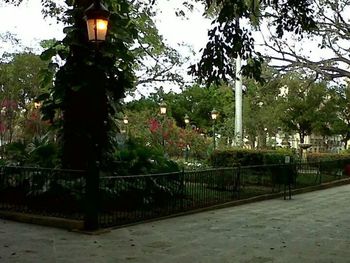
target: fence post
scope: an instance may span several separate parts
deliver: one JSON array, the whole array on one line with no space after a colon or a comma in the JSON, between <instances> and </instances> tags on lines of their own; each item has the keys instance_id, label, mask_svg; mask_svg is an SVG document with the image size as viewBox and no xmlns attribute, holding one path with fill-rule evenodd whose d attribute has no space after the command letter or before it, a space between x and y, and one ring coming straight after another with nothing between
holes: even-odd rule
<instances>
[{"instance_id":1,"label":"fence post","mask_svg":"<svg viewBox=\"0 0 350 263\"><path fill-rule=\"evenodd\" d=\"M240 186L241 182L241 166L242 165L238 164L237 177L236 190L237 188L237 199L240 199L240 192L241 184Z\"/></svg>"},{"instance_id":2,"label":"fence post","mask_svg":"<svg viewBox=\"0 0 350 263\"><path fill-rule=\"evenodd\" d=\"M181 175L180 176L181 192L181 202L180 207L182 213L184 210L184 206L185 190L185 174L184 167L182 167Z\"/></svg>"},{"instance_id":3,"label":"fence post","mask_svg":"<svg viewBox=\"0 0 350 263\"><path fill-rule=\"evenodd\" d=\"M319 178L319 184L322 184L322 178L321 165L321 161L319 161L318 164Z\"/></svg>"},{"instance_id":4,"label":"fence post","mask_svg":"<svg viewBox=\"0 0 350 263\"><path fill-rule=\"evenodd\" d=\"M85 209L85 217L84 228L87 230L94 230L98 229L99 225L98 220L98 215L99 193L99 168L97 162L91 162L91 164L86 172L86 186Z\"/></svg>"},{"instance_id":5,"label":"fence post","mask_svg":"<svg viewBox=\"0 0 350 263\"><path fill-rule=\"evenodd\" d=\"M290 164L289 162L288 167L288 191L289 199L290 201L292 197L291 186L294 181L294 164Z\"/></svg>"}]
</instances>

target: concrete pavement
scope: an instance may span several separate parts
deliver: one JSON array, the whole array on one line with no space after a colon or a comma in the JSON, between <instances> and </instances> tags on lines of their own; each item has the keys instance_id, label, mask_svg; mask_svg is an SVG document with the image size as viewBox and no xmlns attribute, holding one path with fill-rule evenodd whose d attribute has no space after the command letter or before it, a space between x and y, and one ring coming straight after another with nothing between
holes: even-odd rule
<instances>
[{"instance_id":1,"label":"concrete pavement","mask_svg":"<svg viewBox=\"0 0 350 263\"><path fill-rule=\"evenodd\" d=\"M59 263L118 262L197 263L234 262L254 263L277 262L297 262L334 263L350 262L350 185L293 196L293 200L276 199L234 207L180 217L113 230L108 233L96 236L91 236L52 228L13 222L0 219L0 263L15 262L55 262Z\"/></svg>"}]
</instances>

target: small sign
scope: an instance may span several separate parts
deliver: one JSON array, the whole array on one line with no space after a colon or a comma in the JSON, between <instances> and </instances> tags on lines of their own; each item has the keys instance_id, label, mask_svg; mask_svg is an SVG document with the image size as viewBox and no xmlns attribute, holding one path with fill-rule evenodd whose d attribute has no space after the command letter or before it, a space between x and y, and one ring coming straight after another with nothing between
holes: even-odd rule
<instances>
[{"instance_id":1,"label":"small sign","mask_svg":"<svg viewBox=\"0 0 350 263\"><path fill-rule=\"evenodd\" d=\"M285 156L285 164L289 164L290 162L290 156Z\"/></svg>"}]
</instances>

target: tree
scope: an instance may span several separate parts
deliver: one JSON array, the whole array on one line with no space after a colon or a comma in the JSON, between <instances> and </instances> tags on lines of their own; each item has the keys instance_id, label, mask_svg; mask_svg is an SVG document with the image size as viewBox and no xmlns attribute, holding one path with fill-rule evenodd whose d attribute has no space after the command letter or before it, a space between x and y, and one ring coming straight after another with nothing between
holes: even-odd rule
<instances>
[{"instance_id":1,"label":"tree","mask_svg":"<svg viewBox=\"0 0 350 263\"><path fill-rule=\"evenodd\" d=\"M64 31L67 35L62 41L58 41L42 54L42 59L49 60L56 55L64 64L63 66L53 61L49 64L50 68L46 75L46 83L50 84L50 81L55 74L55 83L52 89L39 98L44 101L43 110L45 118L56 123L59 128L63 125L62 134L64 166L68 168L85 168L89 157L84 155L89 152L101 153L106 152L109 144L106 136L114 125L113 116L119 109L118 101L125 96L125 92L134 90L137 83L149 83L153 81L183 81L172 69L180 64L181 60L176 51L166 47L152 20L154 13L148 5L142 1L112 1L108 0L104 1L111 11L109 35L106 43L99 46L99 52L95 53L95 49L91 44L87 43L85 22L83 18L85 9L91 4L91 0L68 1L64 4L57 1L43 0L43 11L45 15L53 16L67 25ZM8 0L4 1L12 4L20 4L23 0ZM137 69L144 79L137 79L134 73ZM84 143L84 140L98 146L97 150L91 145ZM91 105L96 105L97 111L92 110ZM84 150L80 150L81 154L75 153L79 148ZM104 127L98 130L94 127ZM98 91L97 86L101 86ZM75 163L70 162L75 159ZM91 140L90 136L95 137Z\"/></svg>"},{"instance_id":2,"label":"tree","mask_svg":"<svg viewBox=\"0 0 350 263\"><path fill-rule=\"evenodd\" d=\"M15 126L22 127L16 131L23 130L24 124L27 120L28 114L32 109L35 98L40 94L41 90L40 84L41 78L41 71L47 68L47 63L43 62L38 55L32 53L22 52L24 53L10 54L4 54L2 58L6 57L6 59L2 59L0 63L0 96L1 118L0 122L2 123L2 141L11 142L15 133Z\"/></svg>"},{"instance_id":3,"label":"tree","mask_svg":"<svg viewBox=\"0 0 350 263\"><path fill-rule=\"evenodd\" d=\"M61 67L56 63L51 63L51 68L58 69L52 89L40 98L44 101L43 109L46 119L63 123L61 134L63 150L63 164L64 168L87 169L96 162L101 162L101 166L108 165L109 155L112 146L110 138L114 125L114 117L118 109L118 101L123 97L126 90L133 88L135 78L133 72L134 57L130 50L138 33L129 15L130 7L127 1L106 1L111 13L109 33L105 43L101 44L97 51L92 44L88 42L85 22L83 18L85 9L90 5L92 1L76 1L67 5L73 8L65 11L65 20L68 25L65 29L66 37L42 54L42 59L50 59L54 55L58 55L66 63ZM65 49L60 48L63 44Z\"/></svg>"},{"instance_id":4,"label":"tree","mask_svg":"<svg viewBox=\"0 0 350 263\"><path fill-rule=\"evenodd\" d=\"M336 93L334 97L332 97L333 103L332 103L336 108L337 109L336 113L337 113L335 117L333 119L333 123L332 121L331 126L334 135L335 134L340 134L342 137L342 141L344 145L344 148L347 149L347 144L350 139L350 89L348 85L349 84L342 86L338 89L337 88Z\"/></svg>"},{"instance_id":5,"label":"tree","mask_svg":"<svg viewBox=\"0 0 350 263\"><path fill-rule=\"evenodd\" d=\"M136 40L135 47L133 47L132 51L136 58L135 69L137 76L135 86L141 85L142 86L158 85L158 83L171 82L183 87L184 84L184 78L176 70L184 63L184 59L175 49L171 48L164 43L163 38L159 33L153 20L156 13L152 9L152 5L147 5L140 2L136 1L131 12L131 16L137 29L140 33Z\"/></svg>"},{"instance_id":6,"label":"tree","mask_svg":"<svg viewBox=\"0 0 350 263\"><path fill-rule=\"evenodd\" d=\"M246 76L262 81L261 75L263 59L261 54L254 51L254 39L251 33L251 27L240 28L237 24L240 18L244 18L249 19L253 17L266 18L270 19L275 29L274 37L281 38L285 32L291 32L298 34L314 30L316 25L313 19L313 6L309 1L299 0L293 1L271 0L264 0L260 1L260 5L259 13L254 5L257 1L235 0L197 0L197 2L203 2L209 10L214 4L218 12L213 21L213 28L208 32L209 40L203 51L202 58L198 64L191 66L190 72L198 76L199 80L204 81L208 83L217 82L222 80L227 81L235 77L234 67L231 60L239 55L244 59L247 60L247 64L242 67L242 73ZM255 23L257 20L250 20Z\"/></svg>"},{"instance_id":7,"label":"tree","mask_svg":"<svg viewBox=\"0 0 350 263\"><path fill-rule=\"evenodd\" d=\"M244 119L244 126L245 134L253 149L255 146L256 138L258 139L257 144L258 148L266 148L266 133L275 134L278 132L280 124L280 119L279 102L278 97L280 93L280 84L281 80L278 74L266 65L264 67L263 78L267 80L266 83L262 84L257 81L250 79L245 79L246 87L246 92L244 98L244 105L243 109Z\"/></svg>"},{"instance_id":8,"label":"tree","mask_svg":"<svg viewBox=\"0 0 350 263\"><path fill-rule=\"evenodd\" d=\"M295 36L291 42L291 36L281 39L266 36L267 31L264 29L265 37L265 45L269 48L270 54L274 52L274 55L265 55L272 60L271 65L282 71L289 72L297 70L304 72L311 72L328 80L332 80L344 77L350 77L350 73L349 69L350 61L347 57L349 49L345 43L350 40L349 29L350 24L347 18L349 0L325 0L321 1L317 0L307 1L314 6L314 15L313 19L315 23L316 27L312 32L312 38L306 38L309 42L307 46L313 48L308 50L300 44L301 48L296 47L295 42L305 42L302 36ZM319 50L322 54L321 57L316 58L312 56L313 51L317 50L317 45Z\"/></svg>"},{"instance_id":9,"label":"tree","mask_svg":"<svg viewBox=\"0 0 350 263\"><path fill-rule=\"evenodd\" d=\"M201 60L198 64L191 67L190 71L198 76L200 80L204 80L209 84L213 82L222 80L226 81L234 77L233 67L231 61L239 54L249 62L241 69L245 75L261 80L260 76L261 72L262 57L260 53L254 51L254 39L251 34L251 28L247 27L243 28L236 27L237 18L245 18L249 19L255 23L258 18L270 18L275 28L275 36L281 38L285 32L292 32L298 34L305 32L310 32L316 28L314 20L314 6L310 1L298 0L293 1L275 0L249 1L245 0L192 0L192 2L199 2L204 4L208 11L215 10L212 14L213 20L213 28L208 32L209 40L203 51ZM57 17L60 20L67 21L66 17L61 15L66 8L72 6L71 2L67 0L67 7L60 2L52 0L42 0L44 14ZM147 4L140 1L133 1L131 6L145 6L154 4L156 0L149 0ZM81 0L76 2L76 7L86 7L89 0ZM5 0L5 3L18 4L24 0ZM183 3L190 10L193 6L190 0ZM131 8L126 12L129 16L133 13ZM181 10L176 13L181 14ZM255 5L258 1L259 5Z\"/></svg>"},{"instance_id":10,"label":"tree","mask_svg":"<svg viewBox=\"0 0 350 263\"><path fill-rule=\"evenodd\" d=\"M304 143L305 136L310 135L312 132L317 130L316 128L328 121L324 118L328 115L323 113L326 113L327 93L327 87L325 82L316 83L311 79L303 79L297 75L285 77L283 82L287 90L287 94L280 98L282 103L279 109L283 114L281 114L281 121L285 130L298 133L300 138L300 143Z\"/></svg>"}]
</instances>

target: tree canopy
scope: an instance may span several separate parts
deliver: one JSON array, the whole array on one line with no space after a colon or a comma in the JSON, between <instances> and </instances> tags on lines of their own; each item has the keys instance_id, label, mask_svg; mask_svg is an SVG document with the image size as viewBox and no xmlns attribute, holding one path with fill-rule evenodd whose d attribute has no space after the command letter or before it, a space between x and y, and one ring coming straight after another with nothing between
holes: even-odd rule
<instances>
[{"instance_id":1,"label":"tree canopy","mask_svg":"<svg viewBox=\"0 0 350 263\"><path fill-rule=\"evenodd\" d=\"M333 80L344 77L350 77L350 73L349 69L350 61L348 57L349 49L348 43L350 36L349 31L350 25L347 17L350 2L346 0L332 1L334 0L313 0L307 2L313 6L313 19L315 26L308 38L304 39L302 37L307 35L291 36L287 38L275 38L273 34L269 34L269 30L264 30L265 45L268 47L269 54L265 55L271 59L271 64L281 71L288 72L297 70L306 73L313 73L328 80ZM312 56L314 51L318 51L319 57ZM271 22L267 25L269 26L274 22ZM299 42L299 45L295 44Z\"/></svg>"},{"instance_id":2,"label":"tree canopy","mask_svg":"<svg viewBox=\"0 0 350 263\"><path fill-rule=\"evenodd\" d=\"M250 1L242 0L196 0L204 3L208 10L214 5L216 9L212 24L212 29L208 31L209 40L206 46L203 50L202 58L198 64L191 67L191 73L197 75L199 79L208 83L217 82L222 80L227 81L235 78L235 73L232 59L238 55L247 60L247 64L242 67L242 71L243 75L262 81L261 75L263 58L261 54L255 51L254 44L254 39L251 26L239 26L239 19L243 18L256 24L256 20L252 20L249 18L256 17L265 19L269 18L274 29L274 38L281 38L287 32L292 32L295 34L300 34L304 32L309 32L315 29L316 25L314 21L314 13L312 4L308 1L300 0L289 1L277 0Z\"/></svg>"}]
</instances>

